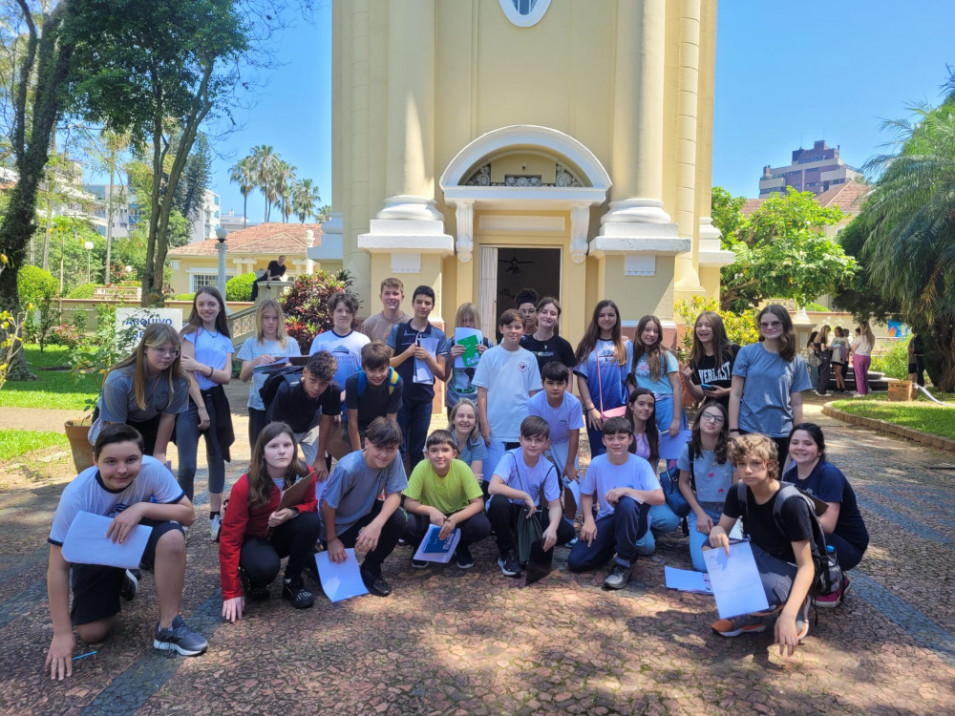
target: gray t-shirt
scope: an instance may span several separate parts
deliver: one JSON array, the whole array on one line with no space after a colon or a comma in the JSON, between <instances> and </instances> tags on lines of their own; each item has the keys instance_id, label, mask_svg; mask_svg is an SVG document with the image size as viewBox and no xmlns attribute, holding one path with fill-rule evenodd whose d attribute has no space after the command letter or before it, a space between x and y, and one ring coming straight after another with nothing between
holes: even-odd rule
<instances>
[{"instance_id":1,"label":"gray t-shirt","mask_svg":"<svg viewBox=\"0 0 955 716\"><path fill-rule=\"evenodd\" d=\"M771 437L787 437L791 431L793 420L791 394L810 389L811 385L804 359L798 354L790 361L785 361L777 354L766 350L762 343L754 343L740 349L733 367L733 375L745 378L739 417L739 429L745 432L759 432Z\"/></svg>"},{"instance_id":2,"label":"gray t-shirt","mask_svg":"<svg viewBox=\"0 0 955 716\"><path fill-rule=\"evenodd\" d=\"M136 401L133 386L134 365L110 371L105 380L102 393L98 401L99 415L89 433L89 439L92 445L106 423L146 422L161 413L178 414L186 411L188 404L188 382L185 377L175 378L173 394L170 400L169 381L165 374L147 378L145 393L145 407L141 410Z\"/></svg>"},{"instance_id":3,"label":"gray t-shirt","mask_svg":"<svg viewBox=\"0 0 955 716\"><path fill-rule=\"evenodd\" d=\"M370 468L364 458L364 451L356 451L347 455L340 460L329 479L323 500L336 511L335 522L336 534L340 536L371 511L377 497L384 490L386 495L402 492L408 484L404 466L399 453L390 465L383 469Z\"/></svg>"},{"instance_id":4,"label":"gray t-shirt","mask_svg":"<svg viewBox=\"0 0 955 716\"><path fill-rule=\"evenodd\" d=\"M728 459L722 465L716 462L715 450L704 450L694 458L692 477L695 482L695 492L697 500L701 502L723 503L732 484L733 466ZM690 472L690 462L689 458L690 444L684 446L677 463L678 468L683 471Z\"/></svg>"},{"instance_id":5,"label":"gray t-shirt","mask_svg":"<svg viewBox=\"0 0 955 716\"><path fill-rule=\"evenodd\" d=\"M412 317L402 311L397 321L390 321L380 312L369 317L363 321L361 331L372 341L377 340L386 342L393 326L399 323L407 323Z\"/></svg>"}]
</instances>

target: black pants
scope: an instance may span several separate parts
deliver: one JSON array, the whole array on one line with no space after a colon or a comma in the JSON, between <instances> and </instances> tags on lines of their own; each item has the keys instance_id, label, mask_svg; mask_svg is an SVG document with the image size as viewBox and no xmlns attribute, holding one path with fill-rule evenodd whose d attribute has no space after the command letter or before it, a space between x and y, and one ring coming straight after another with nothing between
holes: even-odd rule
<instances>
[{"instance_id":1,"label":"black pants","mask_svg":"<svg viewBox=\"0 0 955 716\"><path fill-rule=\"evenodd\" d=\"M821 362L818 368L819 377L817 387L818 392L823 393L828 392L828 388L830 381L832 363L828 355L821 356Z\"/></svg>"},{"instance_id":2,"label":"black pants","mask_svg":"<svg viewBox=\"0 0 955 716\"><path fill-rule=\"evenodd\" d=\"M289 557L285 572L285 578L299 578L308 561L314 559L314 547L321 533L321 520L316 512L303 512L298 516L286 522L273 530L269 537L246 537L241 548L239 566L246 574L252 585L263 586L270 584L278 575L281 560L285 555Z\"/></svg>"},{"instance_id":3,"label":"black pants","mask_svg":"<svg viewBox=\"0 0 955 716\"><path fill-rule=\"evenodd\" d=\"M506 555L509 550L517 548L516 525L522 505L510 502L508 498L501 495L496 495L491 498L487 512L487 516L496 534L496 540L499 551L502 556ZM576 535L573 524L566 519L562 517L557 528L557 545L569 543ZM537 509L536 516L540 523L543 531L549 527L549 512L546 507Z\"/></svg>"},{"instance_id":4,"label":"black pants","mask_svg":"<svg viewBox=\"0 0 955 716\"><path fill-rule=\"evenodd\" d=\"M399 507L388 519L381 531L376 548L367 554L361 568L376 573L380 572L382 563L392 552L406 529L407 521L407 513ZM361 518L345 532L336 536L346 548L353 548L357 542L361 529L374 520L380 513L384 503L380 500L376 500L370 513Z\"/></svg>"},{"instance_id":5,"label":"black pants","mask_svg":"<svg viewBox=\"0 0 955 716\"><path fill-rule=\"evenodd\" d=\"M487 516L481 511L457 526L461 530L460 547L467 547L483 539L489 535L491 526ZM407 526L404 537L406 541L417 549L428 530L430 523L428 516L407 512Z\"/></svg>"},{"instance_id":6,"label":"black pants","mask_svg":"<svg viewBox=\"0 0 955 716\"><path fill-rule=\"evenodd\" d=\"M257 438L262 429L269 423L267 416L267 411L248 407L248 413L249 417L248 430L250 449L254 451Z\"/></svg>"}]
</instances>

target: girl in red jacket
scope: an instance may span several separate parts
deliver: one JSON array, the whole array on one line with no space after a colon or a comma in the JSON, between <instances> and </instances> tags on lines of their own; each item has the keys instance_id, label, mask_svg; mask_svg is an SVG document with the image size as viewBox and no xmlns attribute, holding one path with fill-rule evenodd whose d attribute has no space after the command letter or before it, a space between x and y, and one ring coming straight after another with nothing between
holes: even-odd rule
<instances>
[{"instance_id":1,"label":"girl in red jacket","mask_svg":"<svg viewBox=\"0 0 955 716\"><path fill-rule=\"evenodd\" d=\"M315 494L316 473L298 459L294 433L285 422L272 422L261 431L256 442L249 472L238 480L233 487L221 530L219 553L223 600L222 617L231 623L242 618L246 597L255 602L269 598L268 586L278 575L281 558L289 556L281 595L299 609L312 606L315 598L305 587L301 574L308 561L314 558L314 546L322 531ZM279 509L283 492L302 480L309 482L294 505Z\"/></svg>"}]
</instances>

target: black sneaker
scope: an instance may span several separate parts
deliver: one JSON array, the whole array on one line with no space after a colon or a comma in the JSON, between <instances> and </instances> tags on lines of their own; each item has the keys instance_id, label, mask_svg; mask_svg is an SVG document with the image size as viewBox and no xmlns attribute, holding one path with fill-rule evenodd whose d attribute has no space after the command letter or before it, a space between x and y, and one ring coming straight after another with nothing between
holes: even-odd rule
<instances>
[{"instance_id":1,"label":"black sneaker","mask_svg":"<svg viewBox=\"0 0 955 716\"><path fill-rule=\"evenodd\" d=\"M458 546L456 553L456 563L459 569L469 569L473 567L475 563L472 554L467 546Z\"/></svg>"},{"instance_id":2,"label":"black sneaker","mask_svg":"<svg viewBox=\"0 0 955 716\"><path fill-rule=\"evenodd\" d=\"M632 578L632 568L619 563L615 563L603 583L604 588L609 589L617 590L625 588Z\"/></svg>"},{"instance_id":3,"label":"black sneaker","mask_svg":"<svg viewBox=\"0 0 955 716\"><path fill-rule=\"evenodd\" d=\"M424 569L428 567L429 561L412 558L411 561L412 567L416 569Z\"/></svg>"},{"instance_id":4,"label":"black sneaker","mask_svg":"<svg viewBox=\"0 0 955 716\"><path fill-rule=\"evenodd\" d=\"M390 595L392 591L390 584L384 579L380 571L374 571L362 565L360 572L363 581L369 592L377 596L386 597Z\"/></svg>"},{"instance_id":5,"label":"black sneaker","mask_svg":"<svg viewBox=\"0 0 955 716\"><path fill-rule=\"evenodd\" d=\"M158 622L154 633L154 649L176 651L183 656L195 656L204 652L208 646L207 640L200 634L190 629L185 623L181 615L177 615L169 629L160 629Z\"/></svg>"},{"instance_id":6,"label":"black sneaker","mask_svg":"<svg viewBox=\"0 0 955 716\"><path fill-rule=\"evenodd\" d=\"M312 593L305 588L304 583L300 578L294 579L290 578L286 578L283 582L282 598L288 601L297 609L302 609L311 607L314 603L314 597Z\"/></svg>"},{"instance_id":7,"label":"black sneaker","mask_svg":"<svg viewBox=\"0 0 955 716\"><path fill-rule=\"evenodd\" d=\"M519 558L515 550L511 549L502 557L498 558L498 565L505 576L516 577L520 575L521 569Z\"/></svg>"},{"instance_id":8,"label":"black sneaker","mask_svg":"<svg viewBox=\"0 0 955 716\"><path fill-rule=\"evenodd\" d=\"M259 602L268 600L270 597L269 585L253 585L250 581L245 571L240 568L240 578L242 585L244 595L249 602Z\"/></svg>"},{"instance_id":9,"label":"black sneaker","mask_svg":"<svg viewBox=\"0 0 955 716\"><path fill-rule=\"evenodd\" d=\"M127 601L132 601L136 595L138 587L138 570L133 571L126 568L123 583L120 590L121 596Z\"/></svg>"}]
</instances>

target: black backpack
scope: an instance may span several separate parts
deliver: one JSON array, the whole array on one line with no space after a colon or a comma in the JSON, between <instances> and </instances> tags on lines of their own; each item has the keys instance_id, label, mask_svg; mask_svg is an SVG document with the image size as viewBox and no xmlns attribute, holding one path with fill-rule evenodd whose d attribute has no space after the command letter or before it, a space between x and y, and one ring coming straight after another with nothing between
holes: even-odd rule
<instances>
[{"instance_id":1,"label":"black backpack","mask_svg":"<svg viewBox=\"0 0 955 716\"><path fill-rule=\"evenodd\" d=\"M268 410L280 386L285 382L291 387L300 381L301 376L303 372L303 366L298 366L290 365L277 370L269 375L259 392L261 398L266 409Z\"/></svg>"},{"instance_id":2,"label":"black backpack","mask_svg":"<svg viewBox=\"0 0 955 716\"><path fill-rule=\"evenodd\" d=\"M780 490L774 495L773 516L777 528L781 533L786 534L780 513L785 502L790 499L800 499L805 500L809 508L812 538L815 548L813 555L815 578L810 589L810 597L829 594L841 585L842 573L834 548L827 547L825 536L817 515L815 500L810 496L791 483L782 483ZM742 514L748 514L748 491L745 484L741 481L737 483L737 495L741 508Z\"/></svg>"}]
</instances>

